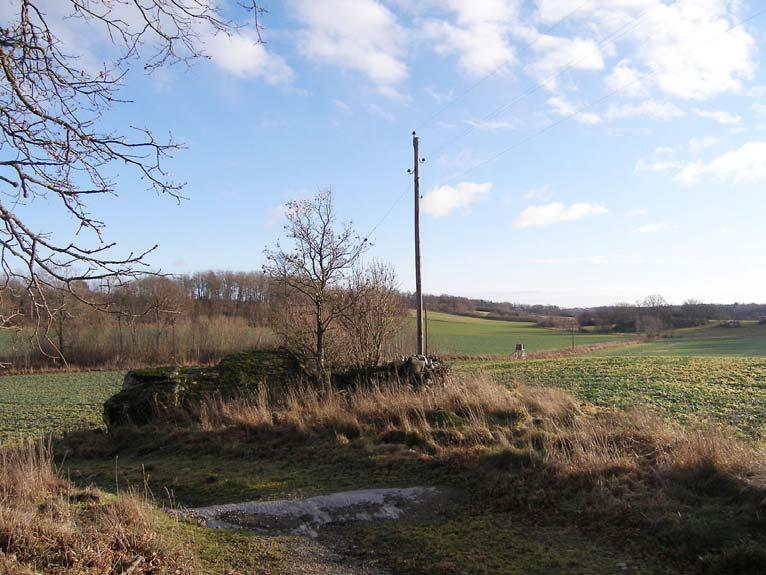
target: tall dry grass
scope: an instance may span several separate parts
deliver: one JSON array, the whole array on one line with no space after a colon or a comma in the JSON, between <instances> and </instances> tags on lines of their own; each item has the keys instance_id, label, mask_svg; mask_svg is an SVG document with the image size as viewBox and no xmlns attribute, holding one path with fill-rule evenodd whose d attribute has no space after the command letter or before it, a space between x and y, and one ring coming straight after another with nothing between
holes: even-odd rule
<instances>
[{"instance_id":1,"label":"tall dry grass","mask_svg":"<svg viewBox=\"0 0 766 575\"><path fill-rule=\"evenodd\" d=\"M76 489L57 473L49 446L42 443L29 443L24 445L0 450L0 572L9 574L106 575L192 574L197 572L197 562L181 547L168 543L148 511L146 500L131 494L107 496L98 491Z\"/></svg>"},{"instance_id":2,"label":"tall dry grass","mask_svg":"<svg viewBox=\"0 0 766 575\"><path fill-rule=\"evenodd\" d=\"M419 389L406 385L374 385L353 390L297 385L271 392L262 387L256 395L233 400L209 399L199 406L198 420L201 430L221 432L228 429L275 430L288 428L307 438L322 436L377 439L383 441L404 441L434 454L448 455L451 448L511 449L526 453L529 464L562 478L575 476L594 479L625 472L667 475L711 471L753 484L766 485L766 451L721 429L690 430L642 411L603 410L583 406L570 395L558 389L522 386L510 388L476 376L450 376L442 383Z\"/></svg>"},{"instance_id":3,"label":"tall dry grass","mask_svg":"<svg viewBox=\"0 0 766 575\"><path fill-rule=\"evenodd\" d=\"M582 404L560 389L535 387L506 387L475 376L448 377L441 383L417 389L404 385L373 385L346 390L297 384L269 390L264 386L254 395L233 400L208 399L190 411L157 423L161 428L126 429L122 441L131 445L155 442L164 449L173 448L251 456L256 453L296 458L332 457L330 449L350 447L350 457L372 457L377 463L393 466L406 462L410 472L413 458L429 464L419 468L424 482L433 481L430 470L449 469L434 476L438 482L447 477L476 504L483 502L492 511L508 510L594 531L598 537L613 537L620 546L632 538L644 553L659 554L681 565L679 572L758 574L766 573L766 451L722 429L690 430L646 413L600 409Z\"/></svg>"},{"instance_id":4,"label":"tall dry grass","mask_svg":"<svg viewBox=\"0 0 766 575\"><path fill-rule=\"evenodd\" d=\"M60 358L57 349L51 345L31 339L29 331L6 332L0 341L0 363L6 363L16 370L28 370L61 367L65 365L80 368L118 368L175 363L184 365L212 363L231 353L278 345L278 339L269 328L251 326L243 317L214 316L180 320L173 325L147 323L131 325L114 321L103 321L96 324L67 327L63 339L63 353L66 363ZM49 335L54 346L59 346L57 334L53 333Z\"/></svg>"}]
</instances>

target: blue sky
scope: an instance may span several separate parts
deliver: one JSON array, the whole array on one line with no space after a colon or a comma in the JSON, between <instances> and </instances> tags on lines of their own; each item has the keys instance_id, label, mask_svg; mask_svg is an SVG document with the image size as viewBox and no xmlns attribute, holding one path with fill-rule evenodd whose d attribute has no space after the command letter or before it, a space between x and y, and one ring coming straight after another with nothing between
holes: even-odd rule
<instances>
[{"instance_id":1,"label":"blue sky","mask_svg":"<svg viewBox=\"0 0 766 575\"><path fill-rule=\"evenodd\" d=\"M125 251L160 245L149 261L169 273L212 269L261 269L263 248L281 235L280 205L328 186L333 190L340 215L366 236L378 223L369 256L391 261L405 290L413 287L411 163L411 131L417 128L426 162L422 167L424 268L425 291L522 302L589 305L629 301L657 292L678 303L691 296L707 301L766 301L766 257L763 240L766 209L766 74L760 64L765 47L766 7L762 2L733 0L459 0L410 2L403 0L264 0L264 46L257 45L248 24L234 37L206 37L208 61L130 78L123 94L135 102L116 109L107 120L115 125L146 125L187 145L168 166L187 185L182 203L150 193L128 172L121 174L118 197L101 198L90 206L108 225L107 237ZM40 202L27 208L39 227L66 236L71 227L52 206ZM70 21L59 22L73 48L97 61L104 49L97 36L84 40Z\"/></svg>"}]
</instances>

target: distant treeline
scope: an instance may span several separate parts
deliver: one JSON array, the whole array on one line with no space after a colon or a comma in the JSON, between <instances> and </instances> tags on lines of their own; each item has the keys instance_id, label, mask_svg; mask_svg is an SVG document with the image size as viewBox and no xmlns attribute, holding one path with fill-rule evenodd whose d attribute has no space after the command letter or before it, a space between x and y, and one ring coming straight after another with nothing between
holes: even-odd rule
<instances>
[{"instance_id":1,"label":"distant treeline","mask_svg":"<svg viewBox=\"0 0 766 575\"><path fill-rule=\"evenodd\" d=\"M210 271L180 276L148 276L118 285L94 283L82 283L72 286L72 293L51 289L46 295L48 303L55 312L52 319L37 314L38 304L21 281L12 282L0 302L0 316L10 318L0 340L0 361L19 369L61 366L64 358L69 365L81 367L127 366L176 362L181 363L202 363L214 361L229 353L262 345L275 345L275 339L268 327L270 323L271 282L263 274L255 272L218 272Z\"/></svg>"},{"instance_id":2,"label":"distant treeline","mask_svg":"<svg viewBox=\"0 0 766 575\"><path fill-rule=\"evenodd\" d=\"M549 305L530 305L445 295L424 295L424 302L429 310L461 315L480 316L492 319L534 322L541 326L569 327L575 323L581 327L590 327L605 331L632 332L654 332L659 328L663 329L689 327L700 325L712 320L735 321L766 321L766 304L745 303L723 304L709 304L691 299L679 305L669 304L662 296L654 295L634 304L626 303L588 308L565 308ZM414 307L415 299L413 294L407 294L410 305Z\"/></svg>"},{"instance_id":3,"label":"distant treeline","mask_svg":"<svg viewBox=\"0 0 766 575\"><path fill-rule=\"evenodd\" d=\"M9 363L20 369L60 366L64 355L69 364L80 367L115 367L176 362L181 363L201 363L214 361L228 353L258 346L280 345L271 328L274 323L274 307L279 295L273 282L261 272L209 271L177 276L149 276L119 285L83 283L73 286L73 294L51 289L48 302L57 312L51 321L40 323L36 313L36 303L21 281L12 282L0 301L0 317L10 318L0 336L0 363ZM546 305L529 305L445 295L424 295L427 310L501 320L534 322L540 326L659 335L670 329L700 325L712 320L739 321L749 320L766 321L766 304L708 304L691 299L680 305L671 305L660 296L650 296L640 302L588 308L564 308ZM415 307L414 294L404 293L402 298L409 307ZM30 337L35 330L44 337Z\"/></svg>"}]
</instances>

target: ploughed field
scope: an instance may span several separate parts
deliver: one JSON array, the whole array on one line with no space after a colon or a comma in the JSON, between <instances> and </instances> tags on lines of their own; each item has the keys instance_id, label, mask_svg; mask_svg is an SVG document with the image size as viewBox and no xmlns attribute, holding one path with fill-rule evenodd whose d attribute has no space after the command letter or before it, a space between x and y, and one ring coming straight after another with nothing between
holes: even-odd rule
<instances>
[{"instance_id":1,"label":"ploughed field","mask_svg":"<svg viewBox=\"0 0 766 575\"><path fill-rule=\"evenodd\" d=\"M523 343L529 353L569 349L572 345L572 333L568 330L536 327L534 323L505 321L459 316L444 313L428 312L428 336L429 350L438 354L465 355L509 355L514 353L516 344ZM574 342L577 347L625 340L626 336L619 334L574 333Z\"/></svg>"},{"instance_id":2,"label":"ploughed field","mask_svg":"<svg viewBox=\"0 0 766 575\"><path fill-rule=\"evenodd\" d=\"M110 371L94 372L54 373L0 376L0 441L4 442L17 440L23 437L34 437L46 434L57 434L71 429L101 427L102 423L103 402L121 388L124 372Z\"/></svg>"},{"instance_id":3,"label":"ploughed field","mask_svg":"<svg viewBox=\"0 0 766 575\"><path fill-rule=\"evenodd\" d=\"M639 408L662 414L688 425L711 424L730 426L743 435L763 439L766 435L766 359L735 357L595 357L582 356L547 360L481 362L477 361L460 362L456 367L462 371L481 371L490 378L511 385L555 386L571 392L582 401L605 407Z\"/></svg>"}]
</instances>

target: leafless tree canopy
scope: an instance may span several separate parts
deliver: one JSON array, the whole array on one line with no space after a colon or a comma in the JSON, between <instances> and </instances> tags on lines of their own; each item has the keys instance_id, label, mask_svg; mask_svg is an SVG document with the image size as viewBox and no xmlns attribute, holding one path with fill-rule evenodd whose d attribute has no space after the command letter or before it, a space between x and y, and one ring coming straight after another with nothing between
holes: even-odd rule
<instances>
[{"instance_id":1,"label":"leafless tree canopy","mask_svg":"<svg viewBox=\"0 0 766 575\"><path fill-rule=\"evenodd\" d=\"M287 203L285 234L290 245L286 247L279 243L264 252L268 263L264 267L264 272L276 280L305 304L309 305L314 322L314 361L319 372L325 371L325 335L330 327L343 312L348 304L344 299L348 292L346 288L349 273L367 246L367 242L357 235L349 223L338 227L331 191L323 191L310 199Z\"/></svg>"},{"instance_id":2,"label":"leafless tree canopy","mask_svg":"<svg viewBox=\"0 0 766 575\"><path fill-rule=\"evenodd\" d=\"M339 319L347 335L349 360L354 364L366 367L376 366L384 359L386 345L390 343L395 333L402 329L406 315L406 308L404 300L400 293L395 271L392 266L380 261L375 261L365 268L357 267L352 273L348 290L348 303Z\"/></svg>"},{"instance_id":3,"label":"leafless tree canopy","mask_svg":"<svg viewBox=\"0 0 766 575\"><path fill-rule=\"evenodd\" d=\"M56 306L46 299L44 286L67 290L76 281L126 278L146 270L144 258L152 248L116 256L114 246L104 238L105 224L87 210L90 196L117 193L116 168L129 169L145 182L148 189L180 199L183 183L173 178L165 168L165 160L180 146L171 139L157 139L147 127L135 126L115 131L104 128L104 114L123 102L118 93L132 66L149 72L166 65L185 63L204 55L203 35L232 32L234 24L221 16L212 0L15 0L15 16L0 23L0 266L0 299L9 288L11 279L23 278L23 285L34 301L37 316L51 321ZM108 60L97 70L70 52L60 35L61 18L52 19L45 10L54 6L58 12L63 7L70 18L111 39ZM44 197L59 210L62 222L69 217L79 232L71 238L56 237L18 215L25 207ZM257 18L258 8L252 0L246 5ZM13 314L0 316L0 327L7 324Z\"/></svg>"}]
</instances>

